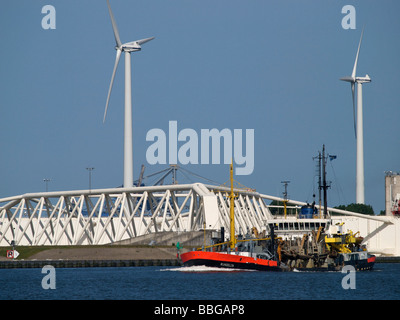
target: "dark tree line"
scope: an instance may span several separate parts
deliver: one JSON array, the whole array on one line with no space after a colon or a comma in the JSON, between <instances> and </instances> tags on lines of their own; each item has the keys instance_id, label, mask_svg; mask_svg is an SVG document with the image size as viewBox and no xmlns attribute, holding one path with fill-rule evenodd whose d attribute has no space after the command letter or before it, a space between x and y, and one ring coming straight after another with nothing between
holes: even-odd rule
<instances>
[{"instance_id":1,"label":"dark tree line","mask_svg":"<svg viewBox=\"0 0 400 320\"><path fill-rule=\"evenodd\" d=\"M374 211L371 205L352 203L351 204L345 205L340 205L333 208L354 212L369 215L375 215ZM283 214L283 208L274 208L270 208L270 210L273 215L278 214ZM282 202L274 200L269 204L272 206L281 206L283 207L283 202ZM293 208L287 208L287 214L290 215L294 215L297 211ZM385 215L385 211L383 210L378 213L381 215ZM292 205L288 204L287 206L289 207ZM335 212L331 214L335 215Z\"/></svg>"}]
</instances>

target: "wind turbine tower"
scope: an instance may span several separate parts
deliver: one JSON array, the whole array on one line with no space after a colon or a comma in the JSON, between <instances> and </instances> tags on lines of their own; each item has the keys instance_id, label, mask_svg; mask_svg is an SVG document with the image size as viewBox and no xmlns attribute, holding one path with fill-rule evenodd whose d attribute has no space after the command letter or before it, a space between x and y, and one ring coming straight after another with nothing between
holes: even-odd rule
<instances>
[{"instance_id":1,"label":"wind turbine tower","mask_svg":"<svg viewBox=\"0 0 400 320\"><path fill-rule=\"evenodd\" d=\"M141 51L141 45L155 38L153 37L134 41L122 44L120 39L118 30L110 5L109 0L107 0L107 3L110 16L116 44L115 48L116 50L116 58L113 71L110 85L107 98L103 122L104 123L106 118L111 92L116 72L121 54L123 51L125 54L125 100L124 123L124 180L123 187L128 188L133 187L133 152L132 129L132 110L131 77L131 58L130 56L131 52Z\"/></svg>"},{"instance_id":2,"label":"wind turbine tower","mask_svg":"<svg viewBox=\"0 0 400 320\"><path fill-rule=\"evenodd\" d=\"M363 139L363 112L362 89L362 85L365 83L371 82L371 78L367 75L364 77L357 77L356 72L360 49L361 44L363 36L364 31L363 29L360 39L356 56L355 63L353 68L352 75L339 79L351 83L352 96L353 102L353 109L354 125L356 141L357 145L356 176L356 203L365 204L364 178L364 162ZM355 105L355 84L357 84L357 111Z\"/></svg>"}]
</instances>

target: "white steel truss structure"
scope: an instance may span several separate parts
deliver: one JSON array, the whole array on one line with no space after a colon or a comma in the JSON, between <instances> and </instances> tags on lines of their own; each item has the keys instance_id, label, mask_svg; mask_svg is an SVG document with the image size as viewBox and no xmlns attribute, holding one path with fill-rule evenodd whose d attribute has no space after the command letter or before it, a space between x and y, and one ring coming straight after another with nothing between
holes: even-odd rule
<instances>
[{"instance_id":1,"label":"white steel truss structure","mask_svg":"<svg viewBox=\"0 0 400 320\"><path fill-rule=\"evenodd\" d=\"M229 209L228 188L207 185L196 183L192 184L89 190L39 193L35 194L31 193L18 196L0 199L0 246L10 246L13 240L16 245L92 245L109 244L152 233L171 231L197 231L202 229L219 230L222 226L229 229ZM266 229L266 221L272 217L260 194L239 189L235 189L236 196L235 205L236 232L246 232L255 227L260 231Z\"/></svg>"},{"instance_id":2,"label":"white steel truss structure","mask_svg":"<svg viewBox=\"0 0 400 320\"><path fill-rule=\"evenodd\" d=\"M195 183L191 184L154 186L40 193L32 193L0 199L0 246L7 247L13 243L19 246L63 245L102 245L122 242L149 234L154 234L173 231L178 232L206 230L219 230L224 227L226 236L229 236L230 218L230 205L229 196L230 188ZM370 249L377 254L400 255L400 229L400 218L364 215L332 208L328 208L328 212L335 212L342 215L330 217L332 224L345 222L347 228L360 231ZM284 201L284 199L241 189L234 189L235 234L246 234L256 228L259 233L269 232L268 224L291 222L278 216L272 216L265 201L270 200ZM287 201L293 205L301 206L307 203L291 200Z\"/></svg>"}]
</instances>

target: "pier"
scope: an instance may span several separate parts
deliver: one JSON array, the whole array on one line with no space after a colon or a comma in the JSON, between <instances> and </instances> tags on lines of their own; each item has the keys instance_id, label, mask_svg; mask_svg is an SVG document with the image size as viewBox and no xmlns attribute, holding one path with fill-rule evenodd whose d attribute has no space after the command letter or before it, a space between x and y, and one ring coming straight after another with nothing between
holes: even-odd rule
<instances>
[{"instance_id":1,"label":"pier","mask_svg":"<svg viewBox=\"0 0 400 320\"><path fill-rule=\"evenodd\" d=\"M160 266L181 266L180 262L176 259L154 259L148 260L143 259L139 260L39 260L24 260L4 261L0 261L0 269L27 268L42 268L46 266L50 265L56 268L65 268L108 267L137 267Z\"/></svg>"}]
</instances>

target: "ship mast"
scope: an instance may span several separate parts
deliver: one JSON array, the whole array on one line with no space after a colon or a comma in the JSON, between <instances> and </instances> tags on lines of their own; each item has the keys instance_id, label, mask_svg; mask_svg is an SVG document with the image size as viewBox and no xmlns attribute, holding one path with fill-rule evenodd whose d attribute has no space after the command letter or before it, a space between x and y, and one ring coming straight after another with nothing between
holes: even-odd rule
<instances>
[{"instance_id":1,"label":"ship mast","mask_svg":"<svg viewBox=\"0 0 400 320\"><path fill-rule=\"evenodd\" d=\"M327 189L330 188L330 182L327 182L326 179L326 165L327 157L325 157L325 145L323 145L322 158L322 176L323 182L322 180L322 185L320 185L320 189L324 190L323 191L324 203L324 212L323 217L324 219L327 218L328 214L327 199Z\"/></svg>"},{"instance_id":2,"label":"ship mast","mask_svg":"<svg viewBox=\"0 0 400 320\"><path fill-rule=\"evenodd\" d=\"M233 165L231 162L230 169L230 181L231 185L230 200L230 249L234 251L236 243L235 232L234 211L234 201L233 182Z\"/></svg>"}]
</instances>

